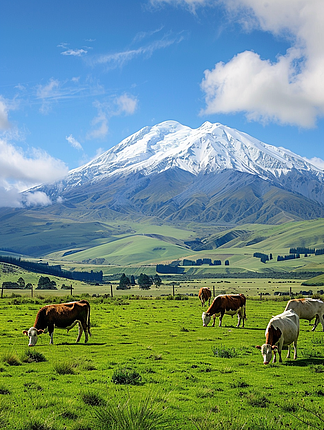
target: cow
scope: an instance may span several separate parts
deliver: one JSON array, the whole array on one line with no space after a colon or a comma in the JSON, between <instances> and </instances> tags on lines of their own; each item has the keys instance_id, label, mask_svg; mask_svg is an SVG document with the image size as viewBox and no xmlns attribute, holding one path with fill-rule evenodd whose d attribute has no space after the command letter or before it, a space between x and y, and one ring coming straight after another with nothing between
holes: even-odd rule
<instances>
[{"instance_id":1,"label":"cow","mask_svg":"<svg viewBox=\"0 0 324 430\"><path fill-rule=\"evenodd\" d=\"M246 297L242 294L236 294L234 295L219 295L214 299L212 303L209 307L206 312L203 312L202 316L203 326L206 327L209 323L212 315L213 317L213 328L215 325L215 321L216 317L219 317L219 327L221 327L222 321L224 314L232 315L238 314L238 322L237 327L239 327L242 319L243 321L242 325L244 328L244 321L246 318Z\"/></svg>"},{"instance_id":2,"label":"cow","mask_svg":"<svg viewBox=\"0 0 324 430\"><path fill-rule=\"evenodd\" d=\"M199 291L198 296L201 302L202 306L202 308L207 301L208 301L208 305L210 305L211 296L211 292L209 288L207 288L201 287Z\"/></svg>"},{"instance_id":3,"label":"cow","mask_svg":"<svg viewBox=\"0 0 324 430\"><path fill-rule=\"evenodd\" d=\"M287 359L290 355L290 346L293 342L294 348L294 359L297 359L297 341L299 333L299 316L292 310L287 310L271 319L268 324L265 333L266 339L266 343L261 346L256 346L256 348L260 349L262 354L265 365L269 363L272 357L272 353L274 353L273 360L274 364L276 361L276 353L278 350L279 358L279 362L282 362L281 353L283 346L288 346Z\"/></svg>"},{"instance_id":4,"label":"cow","mask_svg":"<svg viewBox=\"0 0 324 430\"><path fill-rule=\"evenodd\" d=\"M53 344L53 337L54 327L65 329L67 329L67 332L77 324L78 324L78 336L75 342L79 342L84 330L85 336L85 344L88 340L88 333L91 337L90 326L90 304L85 300L59 304L50 304L43 307L37 313L34 325L28 331L24 329L23 334L29 337L29 346L35 346L38 340L38 336L48 330L50 337L50 344Z\"/></svg>"},{"instance_id":5,"label":"cow","mask_svg":"<svg viewBox=\"0 0 324 430\"><path fill-rule=\"evenodd\" d=\"M314 331L320 321L322 326L322 331L324 331L324 301L317 299L304 298L299 299L295 299L289 300L286 306L285 311L290 309L296 312L300 319L305 319L309 321L316 317L312 330Z\"/></svg>"}]
</instances>

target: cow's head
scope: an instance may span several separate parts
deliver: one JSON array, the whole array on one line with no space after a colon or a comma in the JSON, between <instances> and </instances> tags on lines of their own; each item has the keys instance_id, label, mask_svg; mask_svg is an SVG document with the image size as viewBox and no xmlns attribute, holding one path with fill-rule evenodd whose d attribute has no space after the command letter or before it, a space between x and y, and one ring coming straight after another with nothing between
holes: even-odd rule
<instances>
[{"instance_id":1,"label":"cow's head","mask_svg":"<svg viewBox=\"0 0 324 430\"><path fill-rule=\"evenodd\" d=\"M211 315L209 313L205 312L202 313L202 318L203 326L206 327L209 323L211 319Z\"/></svg>"},{"instance_id":2,"label":"cow's head","mask_svg":"<svg viewBox=\"0 0 324 430\"><path fill-rule=\"evenodd\" d=\"M277 347L276 345L264 344L261 346L256 346L256 348L260 349L263 357L264 365L269 364L269 361L270 363L272 357L272 353L274 353L273 363L277 362L276 361L276 355Z\"/></svg>"},{"instance_id":3,"label":"cow's head","mask_svg":"<svg viewBox=\"0 0 324 430\"><path fill-rule=\"evenodd\" d=\"M28 331L26 330L23 331L23 334L29 337L29 345L27 346L35 346L37 342L38 338L38 335L44 333L44 330L40 330L33 327L31 327Z\"/></svg>"}]
</instances>

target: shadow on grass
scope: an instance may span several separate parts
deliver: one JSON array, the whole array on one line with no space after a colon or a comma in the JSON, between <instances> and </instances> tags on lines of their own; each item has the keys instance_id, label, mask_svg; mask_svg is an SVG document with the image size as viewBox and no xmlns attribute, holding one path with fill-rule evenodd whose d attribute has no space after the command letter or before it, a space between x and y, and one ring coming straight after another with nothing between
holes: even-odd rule
<instances>
[{"instance_id":1,"label":"shadow on grass","mask_svg":"<svg viewBox=\"0 0 324 430\"><path fill-rule=\"evenodd\" d=\"M313 365L324 365L324 357L320 358L316 357L311 357L313 358L302 358L294 360L285 361L284 360L282 364L286 366L297 367L305 367Z\"/></svg>"},{"instance_id":2,"label":"shadow on grass","mask_svg":"<svg viewBox=\"0 0 324 430\"><path fill-rule=\"evenodd\" d=\"M67 342L62 342L60 343L56 343L57 346L63 345L66 346L82 346L86 347L93 346L103 346L108 344L106 343L98 343L92 342L88 343L84 344L86 343Z\"/></svg>"}]
</instances>

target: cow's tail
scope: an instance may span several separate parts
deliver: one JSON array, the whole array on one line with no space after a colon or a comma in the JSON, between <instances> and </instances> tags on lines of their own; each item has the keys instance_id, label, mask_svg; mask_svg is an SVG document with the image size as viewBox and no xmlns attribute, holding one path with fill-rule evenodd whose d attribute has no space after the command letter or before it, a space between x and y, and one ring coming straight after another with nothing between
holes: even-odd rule
<instances>
[{"instance_id":1,"label":"cow's tail","mask_svg":"<svg viewBox=\"0 0 324 430\"><path fill-rule=\"evenodd\" d=\"M90 304L88 303L87 311L87 315L86 319L87 317L86 323L88 330L89 335L91 336L90 325Z\"/></svg>"}]
</instances>

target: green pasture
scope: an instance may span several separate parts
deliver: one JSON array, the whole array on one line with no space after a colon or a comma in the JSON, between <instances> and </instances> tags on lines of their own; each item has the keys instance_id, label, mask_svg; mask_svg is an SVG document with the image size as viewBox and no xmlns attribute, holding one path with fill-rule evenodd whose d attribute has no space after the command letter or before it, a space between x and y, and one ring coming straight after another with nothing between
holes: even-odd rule
<instances>
[{"instance_id":1,"label":"green pasture","mask_svg":"<svg viewBox=\"0 0 324 430\"><path fill-rule=\"evenodd\" d=\"M324 219L286 223L278 225L250 224L235 226L192 223L171 225L157 220L144 220L140 223L130 219L110 221L85 221L80 214L79 220L60 219L60 221L52 220L48 213L48 218L37 218L37 212L33 213L28 224L16 214L14 230L12 226L12 219L3 220L0 235L2 252L10 252L14 255L24 255L26 259L30 258L43 259L60 264L72 265L89 264L95 267L104 264L109 272L111 267L120 267L150 265L154 266L159 263L169 263L174 260L206 258L222 260L222 268L216 268L224 271L224 260L229 259L231 269L249 271L270 271L304 270L308 271L323 270L324 264L323 256L308 259L302 258L298 261L281 262L277 264L276 260L278 255L287 255L291 247L324 248ZM262 264L259 259L253 258L255 251L273 255L273 261ZM196 240L204 249L199 251L194 245Z\"/></svg>"},{"instance_id":2,"label":"green pasture","mask_svg":"<svg viewBox=\"0 0 324 430\"><path fill-rule=\"evenodd\" d=\"M305 279L265 278L243 278L199 277L199 273L203 274L204 267L196 269L196 277L186 279L181 275L175 275L171 278L161 275L162 283L158 288L154 285L148 290L141 290L137 284L126 290L118 290L120 274L124 273L128 276L134 275L136 277L143 273L154 276L156 272L154 266L139 266L117 267L99 266L96 270L103 270L104 275L114 275L115 280L95 285L87 283L49 275L50 280L56 283L57 290L38 290L37 286L40 277L46 275L30 272L13 265L4 265L0 263L0 288L3 282L17 282L22 277L26 283L33 284L33 291L25 289L4 289L2 293L5 298L16 296L41 298L53 295L60 297L70 294L70 289L64 289L63 286L68 287L72 286L72 296L85 295L107 295L116 297L130 295L148 297L160 297L179 294L187 296L197 296L200 287L209 287L214 294L235 293L243 292L247 297L259 296L260 294L273 296L279 293L292 293L296 295L303 290L311 290L315 295L324 287L318 286L304 286ZM90 271L94 267L90 265L82 265L83 270ZM68 269L80 270L79 266L73 265ZM11 267L10 272L6 272L5 267ZM321 258L322 256L312 258Z\"/></svg>"},{"instance_id":3,"label":"green pasture","mask_svg":"<svg viewBox=\"0 0 324 430\"><path fill-rule=\"evenodd\" d=\"M74 344L77 334L76 327L69 332L57 329L54 333L54 345L49 345L49 337L46 333L40 337L36 347L28 348L28 340L21 331L32 326L38 309L49 302L68 301L72 297L6 297L1 300L0 321L0 428L23 430L88 430L117 429L245 430L280 429L303 430L323 427L323 412L324 338L320 327L313 333L309 321L301 321L297 360L283 358L283 363L264 366L260 352L254 347L263 343L265 327L272 316L282 312L286 304L285 300L262 299L250 296L247 301L247 320L244 328L236 328L236 317L224 316L223 327L202 327L201 316L202 308L198 298L176 294L176 296L140 297L136 295L110 298L82 296L90 301L92 334L88 344ZM237 290L251 285L241 283L219 286L229 291L236 285Z\"/></svg>"}]
</instances>

